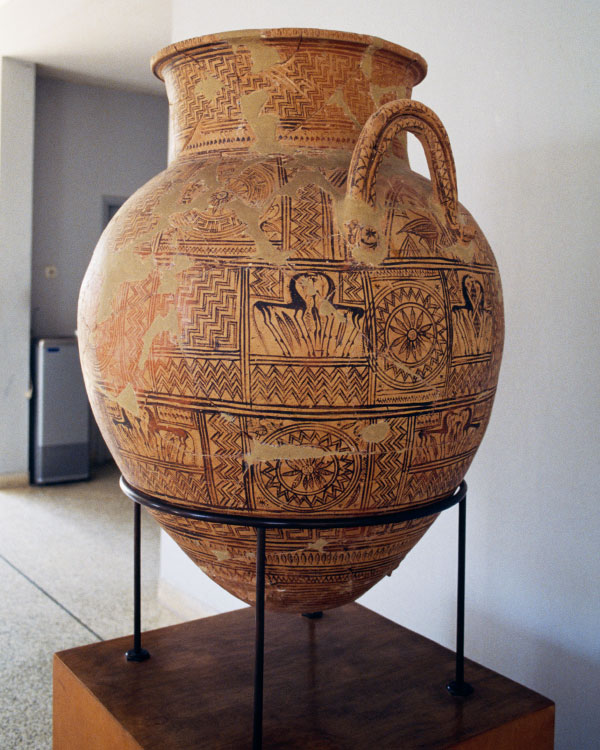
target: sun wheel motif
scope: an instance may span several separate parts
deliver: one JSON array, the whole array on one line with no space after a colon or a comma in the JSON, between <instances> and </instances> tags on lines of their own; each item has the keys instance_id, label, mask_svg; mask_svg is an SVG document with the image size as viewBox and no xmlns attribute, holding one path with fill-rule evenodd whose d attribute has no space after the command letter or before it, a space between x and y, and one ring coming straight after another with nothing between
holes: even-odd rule
<instances>
[{"instance_id":1,"label":"sun wheel motif","mask_svg":"<svg viewBox=\"0 0 600 750\"><path fill-rule=\"evenodd\" d=\"M292 425L277 430L263 440L272 445L280 445L284 456L286 445L290 446L289 457L265 462L258 467L257 478L260 489L278 506L287 510L301 510L324 509L334 505L338 506L354 489L360 476L360 458L345 434L332 426ZM306 455L294 449L299 446L307 447Z\"/></svg>"},{"instance_id":2,"label":"sun wheel motif","mask_svg":"<svg viewBox=\"0 0 600 750\"><path fill-rule=\"evenodd\" d=\"M386 342L389 350L397 360L412 365L422 362L428 357L436 341L436 325L428 311L414 304L408 304L396 309L391 315L386 328Z\"/></svg>"},{"instance_id":3,"label":"sun wheel motif","mask_svg":"<svg viewBox=\"0 0 600 750\"><path fill-rule=\"evenodd\" d=\"M397 388L426 386L439 372L446 362L448 341L445 306L437 288L416 282L395 287L378 301L377 340L379 350L383 356L378 358L378 373L383 380Z\"/></svg>"},{"instance_id":4,"label":"sun wheel motif","mask_svg":"<svg viewBox=\"0 0 600 750\"><path fill-rule=\"evenodd\" d=\"M279 481L291 491L298 494L311 495L320 493L333 484L338 473L338 461L332 457L324 457L320 458L309 458L292 460L278 463L277 470Z\"/></svg>"}]
</instances>

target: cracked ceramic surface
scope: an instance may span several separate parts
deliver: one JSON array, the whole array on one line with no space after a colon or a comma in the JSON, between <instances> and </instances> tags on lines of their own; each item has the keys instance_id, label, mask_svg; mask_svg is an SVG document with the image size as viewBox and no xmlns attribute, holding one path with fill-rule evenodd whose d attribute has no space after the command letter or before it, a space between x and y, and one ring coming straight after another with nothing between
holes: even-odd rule
<instances>
[{"instance_id":1,"label":"cracked ceramic surface","mask_svg":"<svg viewBox=\"0 0 600 750\"><path fill-rule=\"evenodd\" d=\"M430 502L454 490L470 465L489 420L499 369L503 337L502 295L496 262L483 234L458 199L450 142L441 122L429 108L408 98L427 70L423 59L403 48L368 36L312 30L281 29L216 35L175 44L158 54L153 63L169 94L174 147L169 167L131 197L105 231L93 256L81 291L78 330L88 393L104 436L128 482L139 490L182 505L259 516L312 517L372 514ZM433 518L355 530L273 532L267 536L267 606L311 611L350 602L393 569L432 523ZM255 531L198 522L154 512L160 523L210 576L245 601L253 601ZM413 132L424 145L433 180L411 172L406 154L406 132Z\"/></svg>"}]
</instances>

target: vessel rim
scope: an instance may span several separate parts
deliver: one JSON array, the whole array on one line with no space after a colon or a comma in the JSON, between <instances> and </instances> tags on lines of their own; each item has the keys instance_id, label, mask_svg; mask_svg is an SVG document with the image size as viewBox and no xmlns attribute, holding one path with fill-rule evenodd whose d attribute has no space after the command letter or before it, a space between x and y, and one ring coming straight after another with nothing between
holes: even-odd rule
<instances>
[{"instance_id":1,"label":"vessel rim","mask_svg":"<svg viewBox=\"0 0 600 750\"><path fill-rule=\"evenodd\" d=\"M173 43L161 49L152 57L150 62L152 71L160 80L164 80L161 74L162 69L169 59L191 50L216 43L230 40L255 39L292 39L297 38L318 39L353 43L367 47L372 46L376 49L382 49L406 58L415 65L419 72L413 85L420 83L427 73L427 63L421 55L402 46L375 36L351 32L314 28L306 28L285 27L281 28L235 30L194 37Z\"/></svg>"}]
</instances>

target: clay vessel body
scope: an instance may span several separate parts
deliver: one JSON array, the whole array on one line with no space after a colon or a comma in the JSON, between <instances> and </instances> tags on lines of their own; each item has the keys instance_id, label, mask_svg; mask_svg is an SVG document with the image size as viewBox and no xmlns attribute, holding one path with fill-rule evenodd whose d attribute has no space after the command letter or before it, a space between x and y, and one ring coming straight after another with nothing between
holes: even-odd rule
<instances>
[{"instance_id":1,"label":"clay vessel body","mask_svg":"<svg viewBox=\"0 0 600 750\"><path fill-rule=\"evenodd\" d=\"M503 338L502 298L497 266L481 230L457 200L454 165L446 131L430 109L411 100L412 87L425 76L425 63L417 54L375 38L339 32L281 29L216 35L173 45L157 55L153 69L166 82L170 102L173 143L170 166L129 199L103 234L87 271L80 297L78 332L86 385L96 418L123 475L134 488L181 505L254 516L337 517L382 513L435 500L452 491L464 477L487 427L497 382ZM270 531L267 536L267 606L305 612L351 602L396 567L435 519L431 517L399 524L326 531ZM248 602L254 601L255 530L194 521L154 511L155 517L197 564L219 584ZM406 154L406 132L418 136L429 159L431 181L411 171Z\"/></svg>"}]
</instances>

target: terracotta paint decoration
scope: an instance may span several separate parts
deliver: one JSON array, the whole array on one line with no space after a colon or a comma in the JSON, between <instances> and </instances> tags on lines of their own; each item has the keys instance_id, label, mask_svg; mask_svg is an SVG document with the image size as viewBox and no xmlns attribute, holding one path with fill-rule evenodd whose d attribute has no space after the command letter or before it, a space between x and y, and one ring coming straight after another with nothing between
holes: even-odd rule
<instances>
[{"instance_id":1,"label":"terracotta paint decoration","mask_svg":"<svg viewBox=\"0 0 600 750\"><path fill-rule=\"evenodd\" d=\"M169 167L137 192L124 204L100 239L81 289L78 330L85 380L96 419L124 477L134 488L180 505L253 516L340 517L385 512L428 503L452 491L464 477L488 424L497 382L503 339L501 284L492 251L470 214L458 203L454 163L446 130L431 109L410 99L412 88L424 78L427 65L419 55L375 37L305 28L221 33L174 44L155 56L152 69L166 84L170 103L172 154ZM354 600L396 567L435 519L431 517L403 523L330 531L270 531L267 535L267 606L304 612L334 607ZM159 523L212 579L243 600L254 602L256 530L196 521L152 511ZM406 132L418 137L428 158L431 181L411 171L406 154Z\"/></svg>"}]
</instances>

